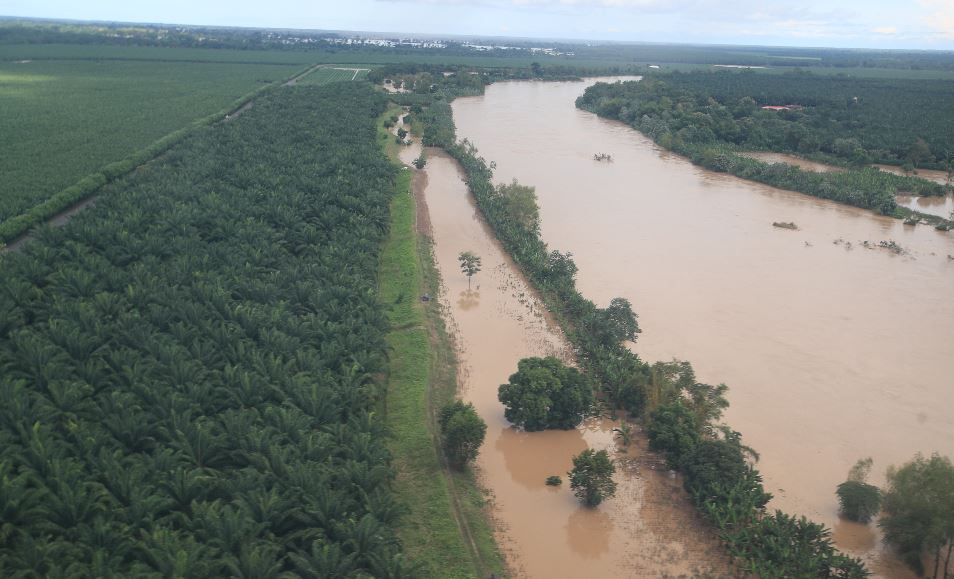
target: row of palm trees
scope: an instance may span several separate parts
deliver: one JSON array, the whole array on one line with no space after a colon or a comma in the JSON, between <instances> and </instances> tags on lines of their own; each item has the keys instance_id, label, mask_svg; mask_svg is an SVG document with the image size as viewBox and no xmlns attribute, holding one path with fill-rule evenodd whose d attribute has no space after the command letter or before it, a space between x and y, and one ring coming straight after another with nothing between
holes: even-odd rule
<instances>
[{"instance_id":1,"label":"row of palm trees","mask_svg":"<svg viewBox=\"0 0 954 579\"><path fill-rule=\"evenodd\" d=\"M404 511L389 492L393 475L382 422L375 412L382 390L373 377L384 369L386 318L376 298L377 253L387 229L393 170L378 148L373 120L386 103L360 82L320 87L290 87L264 98L238 121L208 128L101 194L99 203L62 228L42 230L21 252L0 257L0 481L0 574L5 576L328 577L405 577L415 570L403 556L393 528Z\"/></svg>"}]
</instances>

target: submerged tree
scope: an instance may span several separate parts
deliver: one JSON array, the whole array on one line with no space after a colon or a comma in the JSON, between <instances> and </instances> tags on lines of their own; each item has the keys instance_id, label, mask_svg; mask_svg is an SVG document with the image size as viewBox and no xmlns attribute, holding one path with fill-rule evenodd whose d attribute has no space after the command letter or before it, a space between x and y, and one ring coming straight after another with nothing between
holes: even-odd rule
<instances>
[{"instance_id":1,"label":"submerged tree","mask_svg":"<svg viewBox=\"0 0 954 579\"><path fill-rule=\"evenodd\" d=\"M616 489L616 484L612 479L615 469L615 463L609 457L605 450L595 451L588 448L573 458L573 469L568 473L571 488L583 504L588 507L596 507L605 499L614 496Z\"/></svg>"},{"instance_id":2,"label":"submerged tree","mask_svg":"<svg viewBox=\"0 0 954 579\"><path fill-rule=\"evenodd\" d=\"M949 458L934 454L928 459L919 454L911 461L899 468L890 467L887 474L888 487L884 495L884 512L878 525L884 530L886 540L894 545L905 562L921 576L924 572L922 557L926 554L932 554L934 560L932 578L947 578L954 549L954 467Z\"/></svg>"},{"instance_id":3,"label":"submerged tree","mask_svg":"<svg viewBox=\"0 0 954 579\"><path fill-rule=\"evenodd\" d=\"M529 431L537 431L551 428L572 429L580 423L593 404L592 388L587 378L575 368L567 366L555 357L520 359L517 372L509 377L509 381L499 387L498 398L506 407L505 416L512 423Z\"/></svg>"},{"instance_id":4,"label":"submerged tree","mask_svg":"<svg viewBox=\"0 0 954 579\"><path fill-rule=\"evenodd\" d=\"M866 482L867 477L874 461L869 457L864 459L859 459L849 472L847 480L838 485L836 492L840 505L840 511L843 517L856 522L867 523L877 514L881 506L882 497L880 489Z\"/></svg>"},{"instance_id":5,"label":"submerged tree","mask_svg":"<svg viewBox=\"0 0 954 579\"><path fill-rule=\"evenodd\" d=\"M466 275L468 279L468 288L470 288L472 277L481 270L481 258L469 250L459 253L458 259L462 273Z\"/></svg>"}]
</instances>

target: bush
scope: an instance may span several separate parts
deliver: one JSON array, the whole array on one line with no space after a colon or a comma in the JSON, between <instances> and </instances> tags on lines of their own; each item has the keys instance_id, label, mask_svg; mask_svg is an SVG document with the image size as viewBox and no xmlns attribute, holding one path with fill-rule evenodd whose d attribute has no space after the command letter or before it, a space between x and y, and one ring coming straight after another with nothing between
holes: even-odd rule
<instances>
[{"instance_id":1,"label":"bush","mask_svg":"<svg viewBox=\"0 0 954 579\"><path fill-rule=\"evenodd\" d=\"M881 506L881 491L875 486L863 482L849 480L838 485L836 493L839 500L841 515L850 520L867 524L879 511Z\"/></svg>"},{"instance_id":2,"label":"bush","mask_svg":"<svg viewBox=\"0 0 954 579\"><path fill-rule=\"evenodd\" d=\"M678 468L682 466L683 462L699 442L699 435L696 423L696 417L681 401L659 406L651 415L651 419L647 430L651 450L665 452L669 468Z\"/></svg>"},{"instance_id":3,"label":"bush","mask_svg":"<svg viewBox=\"0 0 954 579\"><path fill-rule=\"evenodd\" d=\"M469 462L475 459L486 434L486 424L477 414L472 404L455 401L444 406L440 413L439 424L441 429L442 445L449 462L454 468L462 468Z\"/></svg>"},{"instance_id":4,"label":"bush","mask_svg":"<svg viewBox=\"0 0 954 579\"><path fill-rule=\"evenodd\" d=\"M616 484L612 479L615 469L615 463L609 457L607 452L603 450L597 452L588 448L573 458L573 469L568 473L570 480L570 485L577 497L588 507L597 507L604 499L614 496L616 489Z\"/></svg>"}]
</instances>

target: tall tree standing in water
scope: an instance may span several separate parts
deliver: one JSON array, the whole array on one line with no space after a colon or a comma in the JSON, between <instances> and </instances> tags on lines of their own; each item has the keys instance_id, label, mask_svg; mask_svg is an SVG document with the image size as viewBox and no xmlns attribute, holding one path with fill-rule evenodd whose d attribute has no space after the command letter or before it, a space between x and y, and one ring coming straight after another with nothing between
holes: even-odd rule
<instances>
[{"instance_id":1,"label":"tall tree standing in water","mask_svg":"<svg viewBox=\"0 0 954 579\"><path fill-rule=\"evenodd\" d=\"M459 253L458 259L460 263L461 271L468 277L468 290L471 286L471 278L481 270L481 258L469 250Z\"/></svg>"}]
</instances>

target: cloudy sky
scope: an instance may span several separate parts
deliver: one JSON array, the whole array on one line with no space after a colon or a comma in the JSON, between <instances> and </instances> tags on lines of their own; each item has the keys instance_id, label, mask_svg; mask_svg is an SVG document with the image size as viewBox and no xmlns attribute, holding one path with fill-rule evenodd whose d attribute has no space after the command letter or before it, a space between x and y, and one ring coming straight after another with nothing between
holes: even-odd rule
<instances>
[{"instance_id":1,"label":"cloudy sky","mask_svg":"<svg viewBox=\"0 0 954 579\"><path fill-rule=\"evenodd\" d=\"M613 0L268 0L166 0L161 2L126 0L0 0L0 15L194 24L432 33L632 41L852 47L954 49L954 0Z\"/></svg>"}]
</instances>

